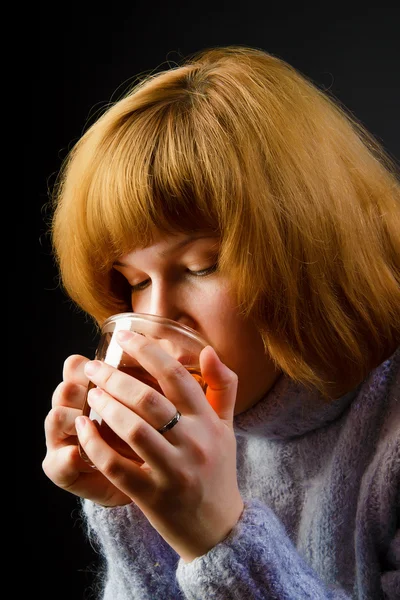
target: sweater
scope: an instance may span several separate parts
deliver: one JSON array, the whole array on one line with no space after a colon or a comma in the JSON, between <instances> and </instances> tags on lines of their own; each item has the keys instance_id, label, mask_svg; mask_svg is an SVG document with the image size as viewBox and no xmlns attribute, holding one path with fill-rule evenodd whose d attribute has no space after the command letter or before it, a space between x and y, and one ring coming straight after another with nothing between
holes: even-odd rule
<instances>
[{"instance_id":1,"label":"sweater","mask_svg":"<svg viewBox=\"0 0 400 600\"><path fill-rule=\"evenodd\" d=\"M157 532L134 503L122 507L104 508L86 500L82 500L82 510L88 535L99 553L99 566L97 598L107 600L400 600L400 353L400 349L378 367L353 391L327 404L317 391L312 391L282 375L263 399L233 419L237 443L237 475L244 506L241 518L227 537L204 555L186 564Z\"/></svg>"}]
</instances>

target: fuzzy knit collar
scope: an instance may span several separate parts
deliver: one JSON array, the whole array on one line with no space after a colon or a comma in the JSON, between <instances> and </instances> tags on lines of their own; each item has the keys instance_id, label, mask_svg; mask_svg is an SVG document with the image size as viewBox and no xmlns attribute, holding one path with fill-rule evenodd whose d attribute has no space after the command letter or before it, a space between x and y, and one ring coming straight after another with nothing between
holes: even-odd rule
<instances>
[{"instance_id":1,"label":"fuzzy knit collar","mask_svg":"<svg viewBox=\"0 0 400 600\"><path fill-rule=\"evenodd\" d=\"M324 400L320 392L316 389L311 390L296 382L283 374L278 379L266 396L249 409L234 417L234 431L237 436L260 436L275 439L281 439L299 436L323 426L339 417L357 394L361 385L338 399L331 401Z\"/></svg>"}]
</instances>

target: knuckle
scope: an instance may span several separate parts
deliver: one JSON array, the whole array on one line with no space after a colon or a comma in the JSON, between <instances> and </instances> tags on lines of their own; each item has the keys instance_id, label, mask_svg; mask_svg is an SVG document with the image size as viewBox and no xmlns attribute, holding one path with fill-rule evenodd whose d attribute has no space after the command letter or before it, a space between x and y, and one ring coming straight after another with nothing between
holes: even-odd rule
<instances>
[{"instance_id":1,"label":"knuckle","mask_svg":"<svg viewBox=\"0 0 400 600\"><path fill-rule=\"evenodd\" d=\"M192 444L192 454L196 464L202 467L209 465L211 461L209 448L205 444L201 443L196 439Z\"/></svg>"},{"instance_id":2,"label":"knuckle","mask_svg":"<svg viewBox=\"0 0 400 600\"><path fill-rule=\"evenodd\" d=\"M237 384L239 379L237 374L233 371L230 371L230 376L231 382Z\"/></svg>"},{"instance_id":3,"label":"knuckle","mask_svg":"<svg viewBox=\"0 0 400 600\"><path fill-rule=\"evenodd\" d=\"M58 485L57 480L58 469L56 468L52 454L47 453L42 462L42 469L47 478L54 482L57 486Z\"/></svg>"},{"instance_id":4,"label":"knuckle","mask_svg":"<svg viewBox=\"0 0 400 600\"><path fill-rule=\"evenodd\" d=\"M238 386L238 380L239 382L238 375L234 372L230 370L229 370L225 376L223 381L219 387L220 390L222 390L230 388L233 386Z\"/></svg>"},{"instance_id":5,"label":"knuckle","mask_svg":"<svg viewBox=\"0 0 400 600\"><path fill-rule=\"evenodd\" d=\"M151 412L158 408L159 402L159 398L155 391L150 388L143 388L143 389L136 399L136 407L141 413L141 409L145 409L146 411L150 410Z\"/></svg>"},{"instance_id":6,"label":"knuckle","mask_svg":"<svg viewBox=\"0 0 400 600\"><path fill-rule=\"evenodd\" d=\"M70 379L80 366L83 362L87 362L87 360L84 356L80 355L69 355L65 360L63 366L63 379Z\"/></svg>"},{"instance_id":7,"label":"knuckle","mask_svg":"<svg viewBox=\"0 0 400 600\"><path fill-rule=\"evenodd\" d=\"M43 472L47 475L46 476L50 478L50 474L49 461L48 455L46 455L41 464Z\"/></svg>"},{"instance_id":8,"label":"knuckle","mask_svg":"<svg viewBox=\"0 0 400 600\"><path fill-rule=\"evenodd\" d=\"M103 366L102 375L102 383L105 387L105 385L111 385L114 381L115 383L115 375L116 371L115 371L110 368L103 369L105 368Z\"/></svg>"},{"instance_id":9,"label":"knuckle","mask_svg":"<svg viewBox=\"0 0 400 600\"><path fill-rule=\"evenodd\" d=\"M60 382L55 389L52 395L52 405L53 407L63 402L63 398L65 394L66 387L66 383L64 382Z\"/></svg>"},{"instance_id":10,"label":"knuckle","mask_svg":"<svg viewBox=\"0 0 400 600\"><path fill-rule=\"evenodd\" d=\"M108 394L103 392L96 396L96 412L103 413L107 409L109 413L112 412L112 404L110 405ZM98 391L94 388L88 392L88 402L91 407L92 402L91 399L93 392Z\"/></svg>"},{"instance_id":11,"label":"knuckle","mask_svg":"<svg viewBox=\"0 0 400 600\"><path fill-rule=\"evenodd\" d=\"M106 369L100 385L104 388L111 392L112 395L116 394L120 391L121 385L121 374L118 370L110 369Z\"/></svg>"},{"instance_id":12,"label":"knuckle","mask_svg":"<svg viewBox=\"0 0 400 600\"><path fill-rule=\"evenodd\" d=\"M179 490L188 492L189 491L196 489L197 485L197 477L193 471L193 470L183 468L177 469L174 475L174 486Z\"/></svg>"},{"instance_id":13,"label":"knuckle","mask_svg":"<svg viewBox=\"0 0 400 600\"><path fill-rule=\"evenodd\" d=\"M170 380L182 379L187 376L187 371L184 366L180 363L172 363L166 366L165 366L163 375L165 379Z\"/></svg>"},{"instance_id":14,"label":"knuckle","mask_svg":"<svg viewBox=\"0 0 400 600\"><path fill-rule=\"evenodd\" d=\"M69 456L64 452L64 460L61 462L57 451L52 451L48 450L42 462L42 469L46 476L51 480L57 485L61 486L62 482L67 479L69 474L71 471Z\"/></svg>"},{"instance_id":15,"label":"knuckle","mask_svg":"<svg viewBox=\"0 0 400 600\"><path fill-rule=\"evenodd\" d=\"M111 481L115 481L121 483L125 483L126 481L129 486L129 476L127 475L126 468L121 462L119 455L111 455L104 458L101 463L97 464L102 473Z\"/></svg>"},{"instance_id":16,"label":"knuckle","mask_svg":"<svg viewBox=\"0 0 400 600\"><path fill-rule=\"evenodd\" d=\"M47 415L45 419L45 427L48 431L48 429L56 429L61 428L65 420L65 411L64 407L60 406L54 406Z\"/></svg>"},{"instance_id":17,"label":"knuckle","mask_svg":"<svg viewBox=\"0 0 400 600\"><path fill-rule=\"evenodd\" d=\"M136 335L133 337L132 342L136 347L140 349L144 349L151 345L152 343L148 337L143 333L136 332Z\"/></svg>"},{"instance_id":18,"label":"knuckle","mask_svg":"<svg viewBox=\"0 0 400 600\"><path fill-rule=\"evenodd\" d=\"M141 420L139 420L130 426L127 432L127 438L128 444L134 445L141 445L146 442L149 436L148 424Z\"/></svg>"},{"instance_id":19,"label":"knuckle","mask_svg":"<svg viewBox=\"0 0 400 600\"><path fill-rule=\"evenodd\" d=\"M52 406L55 407L61 405L67 405L72 404L76 401L80 400L81 396L83 405L84 395L86 392L86 388L71 382L63 381L58 384L53 393L52 398Z\"/></svg>"},{"instance_id":20,"label":"knuckle","mask_svg":"<svg viewBox=\"0 0 400 600\"><path fill-rule=\"evenodd\" d=\"M84 402L87 392L87 386L83 386L76 384L71 384L68 388L67 392L68 394L68 400L74 405L79 404L77 405L83 406Z\"/></svg>"}]
</instances>

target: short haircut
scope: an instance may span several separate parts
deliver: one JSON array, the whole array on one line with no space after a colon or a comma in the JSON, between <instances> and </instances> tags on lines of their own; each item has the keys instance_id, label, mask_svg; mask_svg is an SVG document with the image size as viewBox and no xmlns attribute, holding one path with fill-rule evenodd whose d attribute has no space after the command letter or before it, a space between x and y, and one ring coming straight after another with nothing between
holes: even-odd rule
<instances>
[{"instance_id":1,"label":"short haircut","mask_svg":"<svg viewBox=\"0 0 400 600\"><path fill-rule=\"evenodd\" d=\"M268 354L288 376L327 392L332 385L345 392L397 348L400 334L400 248L399 181L394 162L369 132L335 99L283 60L260 49L241 46L213 47L186 58L181 64L141 78L90 125L65 159L54 189L53 244L63 286L70 298L99 324L114 313L131 309L128 285L111 266L121 255L149 244L156 229L164 232L213 231L221 237L220 270L230 278L240 311L258 324Z\"/></svg>"}]
</instances>

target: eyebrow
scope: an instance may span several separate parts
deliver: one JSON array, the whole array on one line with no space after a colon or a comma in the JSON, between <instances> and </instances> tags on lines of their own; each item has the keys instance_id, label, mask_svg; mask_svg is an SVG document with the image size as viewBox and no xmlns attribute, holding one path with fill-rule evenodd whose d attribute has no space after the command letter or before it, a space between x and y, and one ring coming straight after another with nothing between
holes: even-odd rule
<instances>
[{"instance_id":1,"label":"eyebrow","mask_svg":"<svg viewBox=\"0 0 400 600\"><path fill-rule=\"evenodd\" d=\"M164 257L172 253L177 250L181 249L188 245L192 242L196 240L203 239L218 239L218 236L210 234L193 234L186 237L164 251L158 251L159 256ZM119 261L115 261L112 266L129 267L130 265L126 263Z\"/></svg>"}]
</instances>

